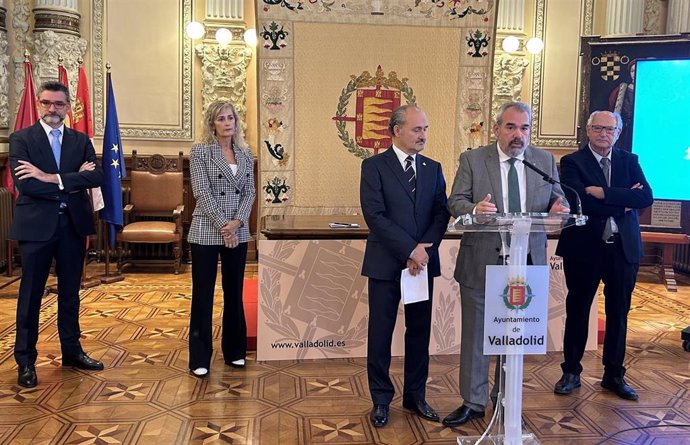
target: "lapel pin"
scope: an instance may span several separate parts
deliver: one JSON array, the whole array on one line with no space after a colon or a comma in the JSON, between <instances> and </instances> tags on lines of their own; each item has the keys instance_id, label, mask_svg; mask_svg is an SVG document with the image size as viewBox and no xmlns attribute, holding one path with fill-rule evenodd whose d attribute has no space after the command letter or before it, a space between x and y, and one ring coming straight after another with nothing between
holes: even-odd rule
<instances>
[{"instance_id":1,"label":"lapel pin","mask_svg":"<svg viewBox=\"0 0 690 445\"><path fill-rule=\"evenodd\" d=\"M425 166L427 165L426 162L422 162L422 165Z\"/></svg>"}]
</instances>

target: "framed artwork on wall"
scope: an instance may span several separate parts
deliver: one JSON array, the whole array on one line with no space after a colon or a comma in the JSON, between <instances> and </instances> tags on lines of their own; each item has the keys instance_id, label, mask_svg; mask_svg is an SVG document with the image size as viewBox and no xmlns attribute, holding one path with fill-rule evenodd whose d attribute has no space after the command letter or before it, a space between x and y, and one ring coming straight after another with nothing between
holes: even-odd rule
<instances>
[{"instance_id":1,"label":"framed artwork on wall","mask_svg":"<svg viewBox=\"0 0 690 445\"><path fill-rule=\"evenodd\" d=\"M690 57L690 34L675 35L619 37L604 38L596 36L581 37L581 52L583 72L581 89L578 140L580 144L584 143L586 122L590 113L596 110L618 111L623 119L623 129L617 144L622 149L631 150L632 146L634 103L635 69L637 60L654 58L663 59Z\"/></svg>"}]
</instances>

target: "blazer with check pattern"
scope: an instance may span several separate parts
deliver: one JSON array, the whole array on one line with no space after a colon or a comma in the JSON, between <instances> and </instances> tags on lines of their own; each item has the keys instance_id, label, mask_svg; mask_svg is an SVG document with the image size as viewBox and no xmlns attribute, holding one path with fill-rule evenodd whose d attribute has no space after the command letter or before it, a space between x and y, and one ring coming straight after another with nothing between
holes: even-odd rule
<instances>
[{"instance_id":1,"label":"blazer with check pattern","mask_svg":"<svg viewBox=\"0 0 690 445\"><path fill-rule=\"evenodd\" d=\"M248 222L256 194L254 182L253 165L254 161L251 151L247 148L233 147L238 166L237 173L233 175L230 165L223 155L220 145L216 143L203 143L193 145L190 154L190 170L192 190L196 203L187 242L204 245L224 245L220 230L228 221L235 219L244 223L236 230L240 242L248 242L250 238Z\"/></svg>"}]
</instances>

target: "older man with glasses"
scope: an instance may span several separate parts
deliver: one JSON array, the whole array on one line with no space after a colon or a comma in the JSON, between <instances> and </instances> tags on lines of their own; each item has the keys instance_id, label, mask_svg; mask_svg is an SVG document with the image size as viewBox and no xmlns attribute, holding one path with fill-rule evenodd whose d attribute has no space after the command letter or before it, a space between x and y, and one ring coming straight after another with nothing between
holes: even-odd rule
<instances>
[{"instance_id":1,"label":"older man with glasses","mask_svg":"<svg viewBox=\"0 0 690 445\"><path fill-rule=\"evenodd\" d=\"M103 172L88 135L70 129L64 125L64 119L70 109L69 89L59 82L45 82L39 89L38 97L41 119L33 125L9 135L9 161L15 184L19 192L10 233L12 239L18 240L22 261L22 278L19 289L16 318L16 336L14 354L18 367L18 385L25 387L35 387L38 383L36 370L39 311L51 263L54 258L58 284L58 307L57 322L62 354L62 365L89 370L103 370L103 364L85 354L80 344L79 311L79 291L86 245L85 236L95 233L91 203L86 189L101 186Z\"/></svg>"},{"instance_id":2,"label":"older man with glasses","mask_svg":"<svg viewBox=\"0 0 690 445\"><path fill-rule=\"evenodd\" d=\"M613 147L623 129L620 114L606 111L596 111L589 116L586 131L589 142L587 146L561 158L561 180L575 189L582 199L582 210L589 218L586 225L566 228L561 234L556 253L563 257L565 278L568 289L566 300L566 320L564 342L564 361L561 365L563 375L553 388L556 394L566 395L581 386L580 375L583 369L581 364L587 340L590 309L600 282L604 283L606 327L603 355L604 371L601 386L626 400L638 400L638 394L624 380L626 369L624 365L627 328L627 318L642 252L642 244L637 210L650 206L653 202L652 191L644 176L636 155ZM567 188L566 195L571 202L576 198Z\"/></svg>"}]
</instances>

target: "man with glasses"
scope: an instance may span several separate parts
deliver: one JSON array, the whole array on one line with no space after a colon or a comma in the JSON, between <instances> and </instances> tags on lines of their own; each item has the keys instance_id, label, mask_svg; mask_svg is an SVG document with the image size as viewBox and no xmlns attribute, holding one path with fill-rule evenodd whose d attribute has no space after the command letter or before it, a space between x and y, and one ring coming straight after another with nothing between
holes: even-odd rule
<instances>
[{"instance_id":1,"label":"man with glasses","mask_svg":"<svg viewBox=\"0 0 690 445\"><path fill-rule=\"evenodd\" d=\"M589 142L587 146L561 159L561 180L576 189L582 200L582 210L589 218L586 225L563 229L556 252L563 257L565 278L568 289L566 300L566 320L564 342L564 361L561 365L563 375L553 388L556 394L566 395L581 386L580 377L583 368L581 362L587 340L590 308L601 280L604 284L606 327L603 355L604 374L600 385L623 399L638 400L638 394L624 380L625 370L624 364L627 328L627 318L642 252L642 244L637 210L650 206L653 202L652 191L644 176L636 155L613 147L623 129L620 114L606 111L595 111L589 117L586 129ZM565 191L569 199L575 199L570 190Z\"/></svg>"},{"instance_id":2,"label":"man with glasses","mask_svg":"<svg viewBox=\"0 0 690 445\"><path fill-rule=\"evenodd\" d=\"M9 163L19 195L16 201L14 217L9 236L18 241L22 260L22 277L17 304L16 335L14 354L18 367L18 385L25 387L35 387L38 383L35 368L40 306L51 264L54 258L58 284L58 330L62 354L62 365L89 370L103 370L103 363L89 357L80 346L79 309L79 293L87 235L95 233L91 203L86 189L101 186L103 172L91 142L87 135L70 129L64 125L64 119L70 109L69 89L59 82L47 82L40 86L38 96L41 119L33 125L9 135Z\"/></svg>"}]
</instances>

